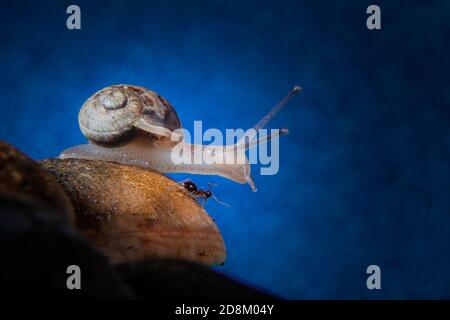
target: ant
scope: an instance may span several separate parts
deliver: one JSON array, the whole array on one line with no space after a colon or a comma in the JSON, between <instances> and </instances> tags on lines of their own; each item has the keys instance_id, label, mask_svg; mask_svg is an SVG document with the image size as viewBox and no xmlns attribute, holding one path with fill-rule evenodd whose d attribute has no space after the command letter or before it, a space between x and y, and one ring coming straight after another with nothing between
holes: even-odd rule
<instances>
[{"instance_id":1,"label":"ant","mask_svg":"<svg viewBox=\"0 0 450 320\"><path fill-rule=\"evenodd\" d=\"M213 184L209 183L208 184L208 190L205 190L197 187L197 185L190 179L189 179L181 181L177 183L184 188L191 197L197 200L202 198L202 206L211 198L213 198L218 203L230 208L231 207L227 204L219 200L212 192L212 188Z\"/></svg>"}]
</instances>

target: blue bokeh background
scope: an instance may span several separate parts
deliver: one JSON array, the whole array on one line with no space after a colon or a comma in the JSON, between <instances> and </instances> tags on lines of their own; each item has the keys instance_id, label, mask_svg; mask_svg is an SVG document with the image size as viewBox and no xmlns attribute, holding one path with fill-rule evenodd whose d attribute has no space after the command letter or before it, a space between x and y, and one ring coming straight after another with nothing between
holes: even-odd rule
<instances>
[{"instance_id":1,"label":"blue bokeh background","mask_svg":"<svg viewBox=\"0 0 450 320\"><path fill-rule=\"evenodd\" d=\"M142 85L156 90L174 105L185 127L192 130L194 120L203 120L204 126L221 129L250 127L295 84L301 84L305 90L269 127L289 127L292 134L282 139L280 173L275 176L254 176L259 192L253 194L249 187L213 177L194 177L197 183L217 182L216 195L231 205L232 210L209 201L207 208L222 231L228 250L228 261L219 271L288 298L450 298L450 148L450 78L449 73L450 1L375 1L382 9L382 30L370 31L365 27L366 7L374 1L280 1L254 0L224 1L77 1L1 1L0 56L1 73L0 139L8 141L37 160L57 155L63 149L85 141L78 128L77 113L84 100L94 92L110 84L125 83ZM82 31L66 30L66 6L77 3L82 9ZM369 291L366 287L366 266L378 264L382 271L382 291Z\"/></svg>"}]
</instances>

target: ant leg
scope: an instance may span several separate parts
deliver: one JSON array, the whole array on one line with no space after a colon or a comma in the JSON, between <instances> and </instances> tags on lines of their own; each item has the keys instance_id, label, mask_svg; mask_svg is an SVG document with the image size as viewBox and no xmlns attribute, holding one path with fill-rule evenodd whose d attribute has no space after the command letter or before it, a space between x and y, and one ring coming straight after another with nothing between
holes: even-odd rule
<instances>
[{"instance_id":1,"label":"ant leg","mask_svg":"<svg viewBox=\"0 0 450 320\"><path fill-rule=\"evenodd\" d=\"M211 193L212 191L212 187L216 187L219 185L216 183L208 183L208 189Z\"/></svg>"},{"instance_id":2,"label":"ant leg","mask_svg":"<svg viewBox=\"0 0 450 320\"><path fill-rule=\"evenodd\" d=\"M226 203L219 200L216 196L212 194L211 197L212 195L212 197L216 202L229 208L231 208L231 206Z\"/></svg>"},{"instance_id":3,"label":"ant leg","mask_svg":"<svg viewBox=\"0 0 450 320\"><path fill-rule=\"evenodd\" d=\"M179 184L183 184L187 182L192 182L192 180L193 179L190 178L177 182Z\"/></svg>"},{"instance_id":4,"label":"ant leg","mask_svg":"<svg viewBox=\"0 0 450 320\"><path fill-rule=\"evenodd\" d=\"M231 206L226 203L221 201L213 194L212 190L212 186L217 186L217 184L212 183L208 183L208 190L210 191L211 195L211 196L216 202L229 208L231 208Z\"/></svg>"},{"instance_id":5,"label":"ant leg","mask_svg":"<svg viewBox=\"0 0 450 320\"><path fill-rule=\"evenodd\" d=\"M185 194L190 196L189 192L183 187L183 185L177 183L176 185L171 185L163 187L167 190L177 191Z\"/></svg>"}]
</instances>

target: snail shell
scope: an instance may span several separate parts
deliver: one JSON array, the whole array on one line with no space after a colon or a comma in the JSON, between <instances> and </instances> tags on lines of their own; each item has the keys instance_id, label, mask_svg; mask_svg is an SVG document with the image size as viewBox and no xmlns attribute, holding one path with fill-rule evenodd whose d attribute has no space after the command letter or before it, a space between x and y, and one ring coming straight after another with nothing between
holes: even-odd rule
<instances>
[{"instance_id":1,"label":"snail shell","mask_svg":"<svg viewBox=\"0 0 450 320\"><path fill-rule=\"evenodd\" d=\"M94 144L104 144L108 145L115 144L126 141L133 137L137 129L141 129L150 133L153 137L158 139L165 138L170 138L172 132L181 127L181 123L175 110L168 101L155 92L142 87L130 85L114 85L105 88L97 92L84 103L79 113L78 119L81 130L85 137Z\"/></svg>"}]
</instances>

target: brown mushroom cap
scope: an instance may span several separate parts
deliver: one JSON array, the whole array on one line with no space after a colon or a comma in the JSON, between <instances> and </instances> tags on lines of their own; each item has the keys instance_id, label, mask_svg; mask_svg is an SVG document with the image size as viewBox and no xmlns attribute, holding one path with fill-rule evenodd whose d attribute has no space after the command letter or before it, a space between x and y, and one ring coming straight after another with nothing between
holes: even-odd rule
<instances>
[{"instance_id":1,"label":"brown mushroom cap","mask_svg":"<svg viewBox=\"0 0 450 320\"><path fill-rule=\"evenodd\" d=\"M159 173L132 166L108 162L76 159L49 159L41 162L42 166L54 174L64 187L71 198L76 210L78 227L93 241L95 246L105 253L114 263L137 260L147 257L159 257L180 259L209 264L223 264L226 255L225 247L221 234L213 220L205 211L200 204L184 192L176 182Z\"/></svg>"}]
</instances>

